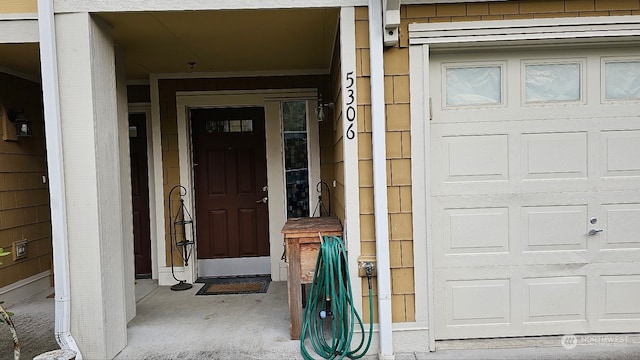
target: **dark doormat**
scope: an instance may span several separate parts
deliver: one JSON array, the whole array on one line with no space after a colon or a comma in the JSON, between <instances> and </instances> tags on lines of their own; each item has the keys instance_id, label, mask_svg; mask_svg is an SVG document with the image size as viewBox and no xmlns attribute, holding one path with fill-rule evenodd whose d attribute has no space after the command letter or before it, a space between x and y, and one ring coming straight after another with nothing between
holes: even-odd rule
<instances>
[{"instance_id":1,"label":"dark doormat","mask_svg":"<svg viewBox=\"0 0 640 360\"><path fill-rule=\"evenodd\" d=\"M217 277L205 278L199 278L196 282L205 284L195 295L217 295L240 294L245 294L266 293L268 289L271 280L270 275L258 275L254 276Z\"/></svg>"}]
</instances>

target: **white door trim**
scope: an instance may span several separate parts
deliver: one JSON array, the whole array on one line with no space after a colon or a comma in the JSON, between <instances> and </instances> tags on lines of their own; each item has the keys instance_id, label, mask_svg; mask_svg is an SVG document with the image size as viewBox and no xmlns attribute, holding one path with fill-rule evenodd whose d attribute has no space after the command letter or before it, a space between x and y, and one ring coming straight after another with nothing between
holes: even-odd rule
<instances>
[{"instance_id":1,"label":"white door trim","mask_svg":"<svg viewBox=\"0 0 640 360\"><path fill-rule=\"evenodd\" d=\"M152 122L151 107L150 103L129 103L128 108L128 114L145 114L146 119L145 123L147 135L147 161L148 173L149 211L150 241L151 239L151 259L152 279L158 279L158 233L156 225L157 211L156 205L155 190L156 183L153 180L155 172L154 168L155 166L153 154L153 138L151 130L152 128Z\"/></svg>"},{"instance_id":2,"label":"white door trim","mask_svg":"<svg viewBox=\"0 0 640 360\"><path fill-rule=\"evenodd\" d=\"M181 183L186 188L188 195L185 199L185 205L195 218L195 209L193 169L192 161L191 126L188 120L188 112L189 108L218 107L259 106L265 108L265 122L267 157L267 179L270 201L268 202L269 212L269 224L271 275L274 281L286 280L286 270L286 266L280 259L283 250L281 229L286 220L286 195L284 173L284 162L282 150L282 136L280 112L280 101L288 99L309 100L309 109L315 109L317 89L284 89L278 90L217 91L177 92L176 101L178 136L178 145ZM309 148L310 176L310 188L319 180L320 174L319 148L315 149ZM310 146L318 146L317 140L310 141L318 138L318 128L314 110L308 113L308 133ZM197 262L193 261L187 267L184 274L190 282L196 280L198 275ZM315 196L310 196L310 209L315 208L317 200Z\"/></svg>"},{"instance_id":3,"label":"white door trim","mask_svg":"<svg viewBox=\"0 0 640 360\"><path fill-rule=\"evenodd\" d=\"M415 313L416 322L424 322L428 323L429 343L429 351L435 351L433 296L433 281L431 241L431 219L426 215L430 213L431 192L427 182L430 157L429 145L417 139L414 134L424 135L424 141L428 141L430 137L430 129L428 125L429 89L429 46L410 46L410 73L412 78L417 80L411 81L410 98L411 134L415 140L411 142L412 164L412 201L413 207L412 214L414 249L415 304L427 304L427 306L415 306Z\"/></svg>"},{"instance_id":4,"label":"white door trim","mask_svg":"<svg viewBox=\"0 0 640 360\"><path fill-rule=\"evenodd\" d=\"M632 41L640 41L640 16L612 16L602 17L539 19L418 24L409 24L411 96L410 108L412 143L412 184L414 251L416 302L416 321L429 321L429 348L435 352L433 278L431 232L429 167L430 131L431 109L429 87L429 56L432 49L475 48L510 45L517 46L546 45L562 43L581 44L588 42L610 42L622 43ZM427 304L426 313L420 304Z\"/></svg>"}]
</instances>

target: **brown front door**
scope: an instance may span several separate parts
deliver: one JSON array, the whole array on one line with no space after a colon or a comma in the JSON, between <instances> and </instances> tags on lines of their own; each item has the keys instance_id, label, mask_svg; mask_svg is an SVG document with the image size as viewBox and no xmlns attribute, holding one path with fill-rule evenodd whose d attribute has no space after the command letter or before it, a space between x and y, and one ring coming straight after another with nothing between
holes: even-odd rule
<instances>
[{"instance_id":1,"label":"brown front door","mask_svg":"<svg viewBox=\"0 0 640 360\"><path fill-rule=\"evenodd\" d=\"M149 206L148 176L147 157L146 114L129 114L129 126L131 177L134 239L135 274L137 278L150 278L152 273L151 270L151 250L150 229Z\"/></svg>"},{"instance_id":2,"label":"brown front door","mask_svg":"<svg viewBox=\"0 0 640 360\"><path fill-rule=\"evenodd\" d=\"M266 151L264 109L257 107L242 108L191 109L194 152L196 213L197 227L197 259L235 258L265 256L269 256L268 221L268 208L266 202L260 201L267 196Z\"/></svg>"}]
</instances>

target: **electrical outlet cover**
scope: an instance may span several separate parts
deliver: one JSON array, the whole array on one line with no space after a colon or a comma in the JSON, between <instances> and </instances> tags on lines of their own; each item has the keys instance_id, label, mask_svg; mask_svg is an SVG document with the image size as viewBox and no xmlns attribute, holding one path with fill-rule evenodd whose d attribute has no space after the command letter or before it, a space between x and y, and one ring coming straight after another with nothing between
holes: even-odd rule
<instances>
[{"instance_id":1,"label":"electrical outlet cover","mask_svg":"<svg viewBox=\"0 0 640 360\"><path fill-rule=\"evenodd\" d=\"M27 257L27 242L28 241L24 240L23 241L19 241L13 242L13 252L12 250L14 261L17 260L22 259Z\"/></svg>"}]
</instances>

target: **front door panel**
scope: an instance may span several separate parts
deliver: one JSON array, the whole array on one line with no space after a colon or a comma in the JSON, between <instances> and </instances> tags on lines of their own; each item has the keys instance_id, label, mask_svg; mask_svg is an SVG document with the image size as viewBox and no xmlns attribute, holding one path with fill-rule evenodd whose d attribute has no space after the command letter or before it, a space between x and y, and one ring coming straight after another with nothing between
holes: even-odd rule
<instances>
[{"instance_id":1,"label":"front door panel","mask_svg":"<svg viewBox=\"0 0 640 360\"><path fill-rule=\"evenodd\" d=\"M191 114L193 134L195 174L196 218L197 223L198 259L209 259L269 256L268 224L268 208L266 202L261 201L267 197L266 151L264 115L263 108L244 108L192 109Z\"/></svg>"}]
</instances>

